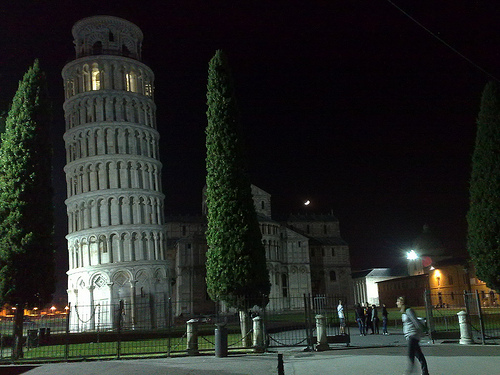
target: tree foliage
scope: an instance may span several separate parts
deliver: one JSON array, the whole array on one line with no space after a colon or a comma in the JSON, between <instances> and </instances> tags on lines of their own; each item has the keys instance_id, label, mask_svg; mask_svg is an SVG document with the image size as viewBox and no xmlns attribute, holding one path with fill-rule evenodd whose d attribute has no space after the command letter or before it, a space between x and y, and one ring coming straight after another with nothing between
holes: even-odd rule
<instances>
[{"instance_id":1,"label":"tree foliage","mask_svg":"<svg viewBox=\"0 0 500 375\"><path fill-rule=\"evenodd\" d=\"M49 133L50 121L49 104L45 76L40 68L37 60L24 76L15 95L5 123L5 131L2 135L2 143L0 147L0 303L23 306L27 304L32 306L49 302L55 289L53 233L53 216L51 174L51 150Z\"/></svg>"},{"instance_id":2,"label":"tree foliage","mask_svg":"<svg viewBox=\"0 0 500 375\"><path fill-rule=\"evenodd\" d=\"M476 142L472 160L472 171L470 183L470 208L467 216L468 224L468 250L476 269L478 278L484 281L490 288L500 291L500 89L497 82L489 82L483 92L480 110L477 121L477 131Z\"/></svg>"},{"instance_id":3,"label":"tree foliage","mask_svg":"<svg viewBox=\"0 0 500 375\"><path fill-rule=\"evenodd\" d=\"M269 275L267 270L265 254L252 196L250 183L246 170L237 108L232 79L228 63L224 53L218 50L210 62L209 67L207 91L207 118L206 139L207 155L206 159L207 211L208 226L207 233L208 250L207 255L207 287L210 297L215 301L222 300L234 307L242 308L250 299L257 304L264 305L270 290Z\"/></svg>"}]
</instances>

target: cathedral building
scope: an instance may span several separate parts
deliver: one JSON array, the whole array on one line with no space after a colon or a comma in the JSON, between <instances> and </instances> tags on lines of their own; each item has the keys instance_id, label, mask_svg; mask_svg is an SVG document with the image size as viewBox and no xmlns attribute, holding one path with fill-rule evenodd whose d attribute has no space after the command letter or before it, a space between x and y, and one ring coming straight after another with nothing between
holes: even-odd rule
<instances>
[{"instance_id":1,"label":"cathedral building","mask_svg":"<svg viewBox=\"0 0 500 375\"><path fill-rule=\"evenodd\" d=\"M132 327L137 323L137 306L147 303L153 305L165 301L171 294L171 265L166 256L166 240L164 218L164 197L161 187L161 164L159 160L159 135L156 125L155 104L153 100L154 76L152 70L141 61L142 32L137 26L125 20L110 16L97 16L79 20L72 29L77 59L66 64L62 71L65 93L64 109L66 126L64 137L67 163L64 169L67 183L68 247L69 255L68 286L68 301L77 310L71 321L72 330L93 330L98 318L100 327L112 326L116 314L114 310L119 301L124 301L126 311L124 317ZM161 317L150 314L151 318L160 321Z\"/></svg>"},{"instance_id":2,"label":"cathedral building","mask_svg":"<svg viewBox=\"0 0 500 375\"><path fill-rule=\"evenodd\" d=\"M294 215L282 220L273 220L271 213L271 195L252 184L252 193L266 253L267 265L270 276L271 286L269 309L289 310L303 307L303 294L323 295L327 294L346 298L346 303L351 303L352 288L349 252L347 243L341 238L338 219L332 215ZM213 310L213 304L207 295L205 280L206 273L205 266L207 246L205 235L206 227L206 201L202 199L202 216L179 216L167 217L168 252L175 262L176 282L174 286L175 314L198 315Z\"/></svg>"}]
</instances>

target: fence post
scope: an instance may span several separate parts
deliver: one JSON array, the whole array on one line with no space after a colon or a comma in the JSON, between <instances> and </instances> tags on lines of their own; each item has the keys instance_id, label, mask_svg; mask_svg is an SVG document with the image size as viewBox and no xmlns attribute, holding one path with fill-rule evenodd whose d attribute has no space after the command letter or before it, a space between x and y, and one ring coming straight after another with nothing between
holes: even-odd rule
<instances>
[{"instance_id":1,"label":"fence post","mask_svg":"<svg viewBox=\"0 0 500 375\"><path fill-rule=\"evenodd\" d=\"M117 324L118 335L117 342L117 359L120 359L121 353L121 333L123 320L124 302L125 301L121 300L120 299L119 304Z\"/></svg>"},{"instance_id":2,"label":"fence post","mask_svg":"<svg viewBox=\"0 0 500 375\"><path fill-rule=\"evenodd\" d=\"M171 341L172 331L171 333L172 327L172 301L170 296L166 302L167 306L167 323L168 343L167 354L169 358L171 355Z\"/></svg>"},{"instance_id":3,"label":"fence post","mask_svg":"<svg viewBox=\"0 0 500 375\"><path fill-rule=\"evenodd\" d=\"M306 350L309 351L313 350L312 320L311 303L311 298L310 294L305 294L303 295L304 299L304 303L306 330L306 334L307 346Z\"/></svg>"},{"instance_id":4,"label":"fence post","mask_svg":"<svg viewBox=\"0 0 500 375\"><path fill-rule=\"evenodd\" d=\"M317 338L316 351L321 351L328 350L329 348L327 341L326 322L326 317L323 315L316 315L316 324Z\"/></svg>"},{"instance_id":5,"label":"fence post","mask_svg":"<svg viewBox=\"0 0 500 375\"><path fill-rule=\"evenodd\" d=\"M478 311L479 321L480 325L481 337L482 344L485 345L485 330L482 312L482 308L481 306L479 294L478 290L475 291L476 295L476 299Z\"/></svg>"},{"instance_id":6,"label":"fence post","mask_svg":"<svg viewBox=\"0 0 500 375\"><path fill-rule=\"evenodd\" d=\"M430 290L425 290L424 293L424 298L426 309L426 316L429 335L429 337L432 341L434 343L433 333L435 332L435 328L433 316L433 309L431 297L430 292Z\"/></svg>"},{"instance_id":7,"label":"fence post","mask_svg":"<svg viewBox=\"0 0 500 375\"><path fill-rule=\"evenodd\" d=\"M467 313L464 311L459 311L461 312L457 313L459 322L460 330L460 339L459 344L467 345L469 344L473 344L474 342L472 338L471 326L468 317Z\"/></svg>"},{"instance_id":8,"label":"fence post","mask_svg":"<svg viewBox=\"0 0 500 375\"><path fill-rule=\"evenodd\" d=\"M187 354L191 356L197 355L199 354L198 345L197 320L193 319L191 319L186 323L187 329Z\"/></svg>"},{"instance_id":9,"label":"fence post","mask_svg":"<svg viewBox=\"0 0 500 375\"><path fill-rule=\"evenodd\" d=\"M69 342L70 322L70 315L72 310L71 309L71 303L68 304L69 310L68 308L67 313L65 325L65 352L64 356L65 360L68 360L69 356Z\"/></svg>"}]
</instances>

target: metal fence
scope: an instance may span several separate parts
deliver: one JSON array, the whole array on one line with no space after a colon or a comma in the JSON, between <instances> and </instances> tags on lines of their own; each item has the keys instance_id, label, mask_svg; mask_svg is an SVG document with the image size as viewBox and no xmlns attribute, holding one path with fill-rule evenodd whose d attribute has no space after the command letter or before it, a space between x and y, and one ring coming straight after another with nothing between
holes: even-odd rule
<instances>
[{"instance_id":1,"label":"metal fence","mask_svg":"<svg viewBox=\"0 0 500 375\"><path fill-rule=\"evenodd\" d=\"M269 300L265 309L259 308L256 303L250 302L243 310L247 326L242 330L240 313L222 303L212 304L212 308L204 308L204 313L195 315L175 312L180 311L179 306L186 305L186 301L176 302L168 300L161 303L119 304L98 304L87 306L70 306L67 313L55 315L50 313L36 316L25 316L23 331L23 361L44 359L59 360L105 358L116 358L140 356L169 356L179 354L190 354L186 327L188 322L194 322L197 335L197 348L199 352L215 350L214 329L223 325L227 333L229 350L242 349L247 350L252 347L253 317L260 316L264 322L265 347L288 346L302 346L312 349L315 342L316 315L322 314L326 319L328 340L331 343L349 343L348 328L345 335L340 335L339 328L340 324L336 308L339 297L307 295L296 299ZM0 319L0 361L11 361L14 340L13 335L13 319ZM346 307L345 314L347 319L348 312Z\"/></svg>"},{"instance_id":2,"label":"metal fence","mask_svg":"<svg viewBox=\"0 0 500 375\"><path fill-rule=\"evenodd\" d=\"M461 311L466 311L468 322L472 328L473 339L477 342L484 343L500 343L500 306L497 304L500 299L500 295L495 293L490 293L486 296L481 294L476 291L472 292L464 292L463 294L443 293L431 293L426 290L425 297L427 322L432 339L460 339L460 328L457 314Z\"/></svg>"}]
</instances>

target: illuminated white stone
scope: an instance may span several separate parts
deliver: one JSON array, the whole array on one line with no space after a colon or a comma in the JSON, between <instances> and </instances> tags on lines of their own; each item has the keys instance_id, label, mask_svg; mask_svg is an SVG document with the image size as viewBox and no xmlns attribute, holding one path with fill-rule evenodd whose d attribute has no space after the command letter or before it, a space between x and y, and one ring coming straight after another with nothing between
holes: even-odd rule
<instances>
[{"instance_id":1,"label":"illuminated white stone","mask_svg":"<svg viewBox=\"0 0 500 375\"><path fill-rule=\"evenodd\" d=\"M141 57L142 32L137 26L125 20L109 16L96 16L77 21L72 30L77 58L65 65L62 72L65 91L64 109L66 122L65 142L67 163L65 169L67 185L68 241L69 260L68 281L68 300L74 310L71 316L71 329L80 331L112 327L116 317L115 308L121 299L132 309L124 317L133 327L136 307L140 304L162 304L170 296L171 264L166 258L166 239L164 221L164 196L161 190L161 164L159 160L159 134L156 128L156 108L153 98L154 75L151 69L140 61ZM145 322L146 327L155 323Z\"/></svg>"}]
</instances>

